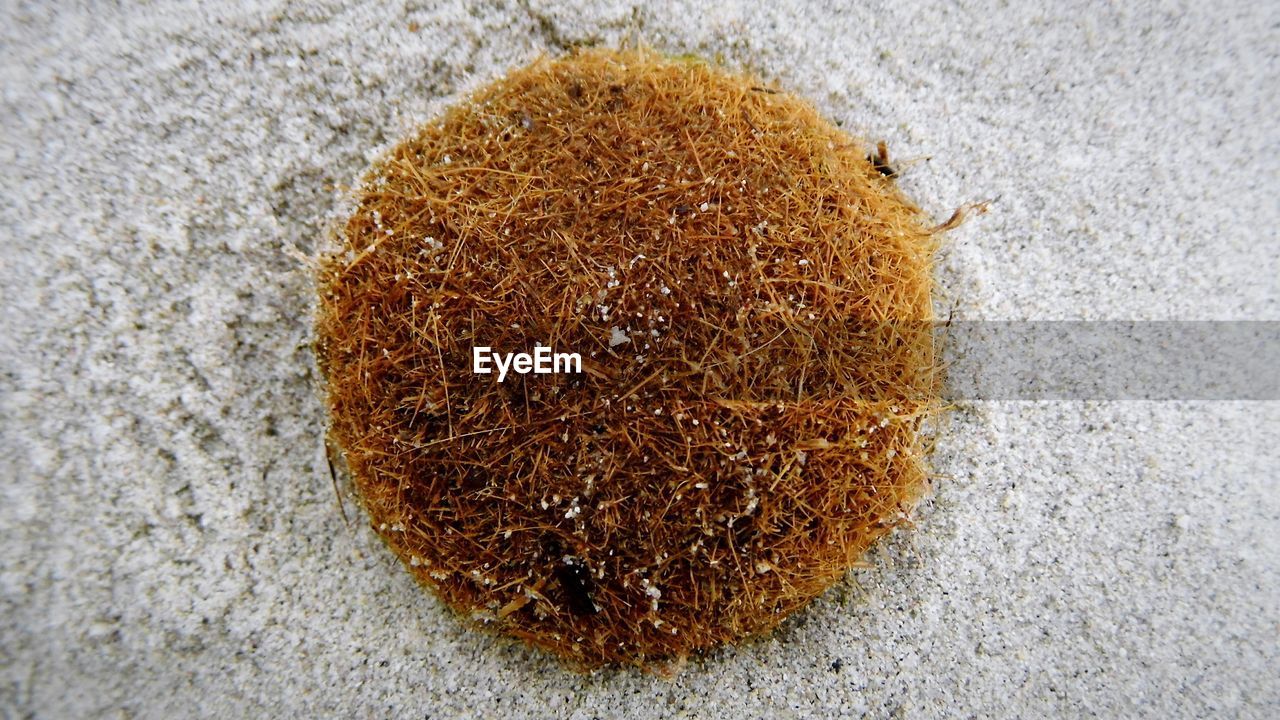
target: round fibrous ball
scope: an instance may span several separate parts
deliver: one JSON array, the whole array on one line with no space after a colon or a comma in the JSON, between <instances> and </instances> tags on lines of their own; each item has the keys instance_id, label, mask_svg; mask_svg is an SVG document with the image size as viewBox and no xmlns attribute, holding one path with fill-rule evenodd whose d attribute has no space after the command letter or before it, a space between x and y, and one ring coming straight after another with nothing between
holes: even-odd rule
<instances>
[{"instance_id":1,"label":"round fibrous ball","mask_svg":"<svg viewBox=\"0 0 1280 720\"><path fill-rule=\"evenodd\" d=\"M637 51L589 50L515 70L452 107L377 161L358 187L354 211L337 234L341 247L322 257L316 346L337 441L373 527L414 576L466 619L557 653L579 669L612 664L666 666L705 649L769 630L843 576L878 538L903 520L927 484L923 425L938 406L930 298L933 230L869 150L790 94L706 64Z\"/></svg>"}]
</instances>

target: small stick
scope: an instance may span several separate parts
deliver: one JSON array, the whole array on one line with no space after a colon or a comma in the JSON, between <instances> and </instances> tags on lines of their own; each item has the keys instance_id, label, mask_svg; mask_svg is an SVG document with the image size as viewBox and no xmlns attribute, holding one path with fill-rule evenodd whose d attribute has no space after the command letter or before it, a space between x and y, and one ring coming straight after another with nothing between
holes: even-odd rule
<instances>
[{"instance_id":1,"label":"small stick","mask_svg":"<svg viewBox=\"0 0 1280 720\"><path fill-rule=\"evenodd\" d=\"M985 214L989 209L994 200L986 200L960 206L947 220L931 229L929 234L935 234L952 230L964 223L969 212L973 212L979 214Z\"/></svg>"},{"instance_id":2,"label":"small stick","mask_svg":"<svg viewBox=\"0 0 1280 720\"><path fill-rule=\"evenodd\" d=\"M345 526L350 530L350 524L341 495L336 477L336 473L332 459L332 447L327 436L324 441L325 452L325 456L335 497Z\"/></svg>"}]
</instances>

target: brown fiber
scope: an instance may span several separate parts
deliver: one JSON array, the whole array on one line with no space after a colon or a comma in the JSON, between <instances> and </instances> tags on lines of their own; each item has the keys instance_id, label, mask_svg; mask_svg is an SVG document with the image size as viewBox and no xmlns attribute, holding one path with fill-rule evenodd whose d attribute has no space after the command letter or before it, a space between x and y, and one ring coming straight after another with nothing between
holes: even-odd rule
<instances>
[{"instance_id":1,"label":"brown fiber","mask_svg":"<svg viewBox=\"0 0 1280 720\"><path fill-rule=\"evenodd\" d=\"M333 428L373 526L420 581L463 615L588 667L618 663L651 667L771 628L844 575L875 540L902 520L926 485L920 424L938 407L930 296L934 229L859 143L831 125L801 99L704 64L666 59L648 51L589 51L519 69L455 106L377 163L358 192L359 205L341 232L342 248L322 261L317 351L328 385ZM472 345L529 353L536 343L583 356L581 375L473 375Z\"/></svg>"}]
</instances>

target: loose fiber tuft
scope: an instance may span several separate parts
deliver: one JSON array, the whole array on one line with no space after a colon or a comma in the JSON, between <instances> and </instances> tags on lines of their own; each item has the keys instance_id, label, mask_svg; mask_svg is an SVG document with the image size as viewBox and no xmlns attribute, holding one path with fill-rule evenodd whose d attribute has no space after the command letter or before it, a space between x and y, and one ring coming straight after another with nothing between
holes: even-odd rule
<instances>
[{"instance_id":1,"label":"loose fiber tuft","mask_svg":"<svg viewBox=\"0 0 1280 720\"><path fill-rule=\"evenodd\" d=\"M393 150L368 173L338 251L322 261L317 351L327 381L332 426L374 527L419 580L466 617L556 653L580 668L619 663L649 666L770 629L840 578L875 541L904 517L926 485L920 423L938 407L930 296L933 230L859 144L795 97L704 64L666 59L646 51L589 51L531 64L479 91ZM582 354L583 373L498 377L472 374L472 346L531 353L536 343Z\"/></svg>"}]
</instances>

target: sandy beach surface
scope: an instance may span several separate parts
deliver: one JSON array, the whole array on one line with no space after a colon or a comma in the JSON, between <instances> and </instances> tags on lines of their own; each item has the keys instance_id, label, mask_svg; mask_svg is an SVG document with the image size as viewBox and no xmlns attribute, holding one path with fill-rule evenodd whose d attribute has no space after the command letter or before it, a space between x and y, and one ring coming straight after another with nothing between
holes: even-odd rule
<instances>
[{"instance_id":1,"label":"sandy beach surface","mask_svg":"<svg viewBox=\"0 0 1280 720\"><path fill-rule=\"evenodd\" d=\"M934 454L935 493L845 581L769 637L713 652L669 679L631 670L574 675L546 655L462 627L378 542L343 483L348 526L339 510L322 446L325 419L310 347L313 282L298 258L318 251L341 204L332 186L352 182L374 156L460 94L541 53L633 40L750 70L812 100L824 114L904 160L903 188L940 221L960 204L991 198L991 211L952 232L938 262L939 304L968 319L1280 320L1280 128L1280 6L1266 1L1095 7L1080 3L573 3L556 1L235 3L162 1L144 6L3 3L0 13L0 506L0 715L7 717L861 717L1276 717L1280 712L1280 402L1075 400L960 402Z\"/></svg>"}]
</instances>

